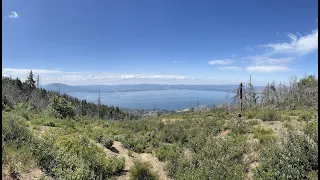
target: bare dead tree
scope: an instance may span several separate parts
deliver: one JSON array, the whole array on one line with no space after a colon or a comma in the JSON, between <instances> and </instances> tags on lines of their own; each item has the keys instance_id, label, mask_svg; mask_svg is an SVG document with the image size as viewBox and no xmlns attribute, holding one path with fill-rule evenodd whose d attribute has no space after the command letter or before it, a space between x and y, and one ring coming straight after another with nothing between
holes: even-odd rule
<instances>
[{"instance_id":1,"label":"bare dead tree","mask_svg":"<svg viewBox=\"0 0 320 180\"><path fill-rule=\"evenodd\" d=\"M100 89L99 87L99 91L98 102L98 116L100 119L100 112L101 102Z\"/></svg>"}]
</instances>

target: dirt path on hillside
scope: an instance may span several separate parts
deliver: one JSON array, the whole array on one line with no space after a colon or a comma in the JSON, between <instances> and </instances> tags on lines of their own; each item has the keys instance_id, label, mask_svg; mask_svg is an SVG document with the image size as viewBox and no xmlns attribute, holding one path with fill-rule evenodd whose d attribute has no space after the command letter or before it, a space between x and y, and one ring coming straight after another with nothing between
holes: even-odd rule
<instances>
[{"instance_id":1,"label":"dirt path on hillside","mask_svg":"<svg viewBox=\"0 0 320 180\"><path fill-rule=\"evenodd\" d=\"M132 152L130 157L128 154L128 149L124 148L123 144L122 143L118 141L114 141L113 145L110 149L104 148L101 144L97 143L99 147L103 148L107 156L114 156L121 157L125 158L125 166L124 171L122 175L116 177L117 180L125 180L129 179L130 171L131 169L134 165L134 161L139 161L143 163L148 163L150 166L151 170L157 174L159 175L160 180L169 180L169 179L166 174L165 169L165 163L160 161L150 153L138 153Z\"/></svg>"},{"instance_id":2,"label":"dirt path on hillside","mask_svg":"<svg viewBox=\"0 0 320 180\"><path fill-rule=\"evenodd\" d=\"M253 147L258 145L256 144L259 144L259 140L253 137L254 135L255 134L251 133L248 135L248 139L247 141L249 149L249 151L245 156L244 161L250 162L249 163L249 165L246 170L247 174L247 178L248 180L252 180L254 175L253 173L254 169L256 169L259 164L260 155L258 154L260 153L253 149L256 149ZM283 126L283 122L279 121L263 121L260 119L253 119L259 121L259 124L252 126L253 128L260 127L264 129L272 129L275 136L279 138L279 137L283 137L283 135L287 132L287 128Z\"/></svg>"}]
</instances>

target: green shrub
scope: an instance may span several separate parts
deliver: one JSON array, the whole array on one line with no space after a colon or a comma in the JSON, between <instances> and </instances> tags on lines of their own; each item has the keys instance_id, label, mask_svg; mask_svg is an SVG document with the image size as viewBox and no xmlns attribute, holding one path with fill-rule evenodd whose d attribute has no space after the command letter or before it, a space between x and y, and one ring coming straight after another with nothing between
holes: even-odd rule
<instances>
[{"instance_id":1,"label":"green shrub","mask_svg":"<svg viewBox=\"0 0 320 180\"><path fill-rule=\"evenodd\" d=\"M6 96L2 94L2 109L3 111L7 111L7 112L11 110L12 109L12 105L6 97Z\"/></svg>"},{"instance_id":2,"label":"green shrub","mask_svg":"<svg viewBox=\"0 0 320 180\"><path fill-rule=\"evenodd\" d=\"M261 144L265 144L264 145L268 143L272 142L277 139L276 138L273 134L273 130L271 129L255 128L254 131L254 135L253 137L259 140Z\"/></svg>"},{"instance_id":3,"label":"green shrub","mask_svg":"<svg viewBox=\"0 0 320 180\"><path fill-rule=\"evenodd\" d=\"M4 141L4 142L9 141L14 141L18 143L19 144L21 144L25 142L30 140L32 137L32 135L28 128L27 129L26 121L22 118L21 117L14 114L8 113L2 113L2 137Z\"/></svg>"},{"instance_id":4,"label":"green shrub","mask_svg":"<svg viewBox=\"0 0 320 180\"><path fill-rule=\"evenodd\" d=\"M35 126L34 124L33 129L36 130L40 131L41 130L40 126L36 125Z\"/></svg>"},{"instance_id":5,"label":"green shrub","mask_svg":"<svg viewBox=\"0 0 320 180\"><path fill-rule=\"evenodd\" d=\"M257 118L258 116L258 112L254 110L250 111L249 111L245 113L245 117L249 119Z\"/></svg>"},{"instance_id":6,"label":"green shrub","mask_svg":"<svg viewBox=\"0 0 320 180\"><path fill-rule=\"evenodd\" d=\"M305 128L304 129L305 134L309 135L317 144L318 142L318 119L314 119L316 120L312 120L312 121L307 123Z\"/></svg>"},{"instance_id":7,"label":"green shrub","mask_svg":"<svg viewBox=\"0 0 320 180\"><path fill-rule=\"evenodd\" d=\"M299 115L299 116L298 120L303 121L310 121L313 119L313 115L312 112L308 111L302 111Z\"/></svg>"},{"instance_id":8,"label":"green shrub","mask_svg":"<svg viewBox=\"0 0 320 180\"><path fill-rule=\"evenodd\" d=\"M261 112L260 111L259 118L262 119L264 121L276 121L281 119L281 117L279 113L274 109L273 110L271 109L269 110L265 110Z\"/></svg>"},{"instance_id":9,"label":"green shrub","mask_svg":"<svg viewBox=\"0 0 320 180\"><path fill-rule=\"evenodd\" d=\"M181 150L178 146L174 145L164 145L159 148L155 150L155 154L157 158L161 161L165 161L170 159L174 159L174 158L178 157L181 152Z\"/></svg>"},{"instance_id":10,"label":"green shrub","mask_svg":"<svg viewBox=\"0 0 320 180\"><path fill-rule=\"evenodd\" d=\"M65 98L61 97L53 96L51 102L51 114L58 118L65 119L63 118L69 117L73 118L75 115L75 113L72 106L71 102L68 102Z\"/></svg>"},{"instance_id":11,"label":"green shrub","mask_svg":"<svg viewBox=\"0 0 320 180\"><path fill-rule=\"evenodd\" d=\"M36 125L43 125L45 121L45 119L43 118L35 118L30 120L31 124Z\"/></svg>"},{"instance_id":12,"label":"green shrub","mask_svg":"<svg viewBox=\"0 0 320 180\"><path fill-rule=\"evenodd\" d=\"M318 148L317 144L309 140L308 141L308 137L300 133L293 131L288 132L289 135L283 139L281 145L270 144L262 149L260 165L256 169L254 173L255 179L308 179L313 173L318 171Z\"/></svg>"},{"instance_id":13,"label":"green shrub","mask_svg":"<svg viewBox=\"0 0 320 180\"><path fill-rule=\"evenodd\" d=\"M283 122L287 121L291 121L291 120L290 116L284 115L282 115L281 118L281 120L279 121Z\"/></svg>"},{"instance_id":14,"label":"green shrub","mask_svg":"<svg viewBox=\"0 0 320 180\"><path fill-rule=\"evenodd\" d=\"M133 180L157 180L159 179L158 175L153 172L149 169L149 165L145 163L135 162L135 164L131 170L130 171L130 179Z\"/></svg>"},{"instance_id":15,"label":"green shrub","mask_svg":"<svg viewBox=\"0 0 320 180\"><path fill-rule=\"evenodd\" d=\"M112 147L113 143L113 139L109 137L103 137L101 141L101 144L103 144L103 146L109 149Z\"/></svg>"},{"instance_id":16,"label":"green shrub","mask_svg":"<svg viewBox=\"0 0 320 180\"><path fill-rule=\"evenodd\" d=\"M6 167L4 168L9 170L8 174L18 174L26 172L36 167L37 165L35 157L33 156L31 151L30 144L26 144L19 146L12 142L7 142L2 144L2 167Z\"/></svg>"},{"instance_id":17,"label":"green shrub","mask_svg":"<svg viewBox=\"0 0 320 180\"><path fill-rule=\"evenodd\" d=\"M248 121L248 124L251 126L259 125L260 123L260 121L255 119L256 120L252 120Z\"/></svg>"},{"instance_id":18,"label":"green shrub","mask_svg":"<svg viewBox=\"0 0 320 180\"><path fill-rule=\"evenodd\" d=\"M45 126L56 127L56 124L54 122L50 121L51 122L47 122L44 124Z\"/></svg>"},{"instance_id":19,"label":"green shrub","mask_svg":"<svg viewBox=\"0 0 320 180\"><path fill-rule=\"evenodd\" d=\"M167 171L173 179L246 179L245 166L242 160L244 155L247 151L247 145L245 141L245 135L239 134L233 136L227 136L224 138L220 138L213 135L209 135L204 139L205 143L200 151L194 154L193 154L191 158L181 157L168 161Z\"/></svg>"},{"instance_id":20,"label":"green shrub","mask_svg":"<svg viewBox=\"0 0 320 180\"><path fill-rule=\"evenodd\" d=\"M39 139L35 144L34 153L38 155L38 161L41 166L52 176L58 177L58 179L105 179L110 176L117 174L123 170L125 163L123 158L118 158L114 157L106 158L104 151L96 145L91 143L88 138L78 134L61 135L55 134L46 134L43 139Z\"/></svg>"},{"instance_id":21,"label":"green shrub","mask_svg":"<svg viewBox=\"0 0 320 180\"><path fill-rule=\"evenodd\" d=\"M242 121L237 121L231 129L232 133L237 134L244 134L248 133L252 131L250 126L249 123Z\"/></svg>"},{"instance_id":22,"label":"green shrub","mask_svg":"<svg viewBox=\"0 0 320 180\"><path fill-rule=\"evenodd\" d=\"M146 141L144 141L144 139L140 137L141 138L135 138L131 136L131 137L126 138L123 142L124 147L128 149L132 149L134 151L138 153L142 153L145 152L145 148L146 149L148 145Z\"/></svg>"}]
</instances>

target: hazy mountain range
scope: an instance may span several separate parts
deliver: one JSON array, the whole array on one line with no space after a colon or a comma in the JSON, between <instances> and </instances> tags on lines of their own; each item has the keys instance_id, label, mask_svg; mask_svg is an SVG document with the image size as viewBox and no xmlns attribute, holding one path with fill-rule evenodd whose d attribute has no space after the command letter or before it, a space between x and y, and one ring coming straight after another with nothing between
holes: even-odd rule
<instances>
[{"instance_id":1,"label":"hazy mountain range","mask_svg":"<svg viewBox=\"0 0 320 180\"><path fill-rule=\"evenodd\" d=\"M100 88L100 93L113 92L125 92L142 91L165 90L197 90L216 91L231 92L235 90L240 86L238 85L170 85L148 84L144 84L122 85L68 85L60 83L55 83L51 84L43 85L43 88L47 90L59 91L59 87L61 93L82 92L98 92ZM254 86L254 87L258 93L259 92L265 87L262 86Z\"/></svg>"}]
</instances>

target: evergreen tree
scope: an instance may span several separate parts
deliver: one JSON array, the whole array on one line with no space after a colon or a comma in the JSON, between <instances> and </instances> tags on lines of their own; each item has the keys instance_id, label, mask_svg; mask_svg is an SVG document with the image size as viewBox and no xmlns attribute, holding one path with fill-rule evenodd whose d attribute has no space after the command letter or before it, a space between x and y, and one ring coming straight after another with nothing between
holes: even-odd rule
<instances>
[{"instance_id":1,"label":"evergreen tree","mask_svg":"<svg viewBox=\"0 0 320 180\"><path fill-rule=\"evenodd\" d=\"M21 91L22 87L22 83L19 78L16 78L15 83L15 84Z\"/></svg>"},{"instance_id":2,"label":"evergreen tree","mask_svg":"<svg viewBox=\"0 0 320 180\"><path fill-rule=\"evenodd\" d=\"M35 85L36 82L33 78L33 73L34 72L30 71L29 76L27 78L26 83L31 89L35 89L36 87L36 83Z\"/></svg>"}]
</instances>

